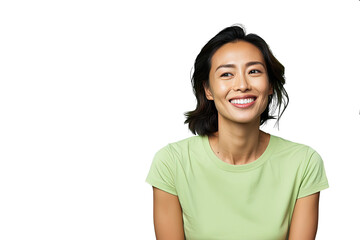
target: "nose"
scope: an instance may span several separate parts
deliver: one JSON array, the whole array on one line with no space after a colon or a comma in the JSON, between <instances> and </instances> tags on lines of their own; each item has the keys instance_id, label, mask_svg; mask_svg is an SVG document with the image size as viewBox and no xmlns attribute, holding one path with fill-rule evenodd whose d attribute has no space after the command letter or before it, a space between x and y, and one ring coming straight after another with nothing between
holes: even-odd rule
<instances>
[{"instance_id":1,"label":"nose","mask_svg":"<svg viewBox=\"0 0 360 240\"><path fill-rule=\"evenodd\" d=\"M238 91L245 92L249 90L250 90L250 86L248 82L248 80L245 76L241 75L236 78L235 79L233 89L234 91Z\"/></svg>"}]
</instances>

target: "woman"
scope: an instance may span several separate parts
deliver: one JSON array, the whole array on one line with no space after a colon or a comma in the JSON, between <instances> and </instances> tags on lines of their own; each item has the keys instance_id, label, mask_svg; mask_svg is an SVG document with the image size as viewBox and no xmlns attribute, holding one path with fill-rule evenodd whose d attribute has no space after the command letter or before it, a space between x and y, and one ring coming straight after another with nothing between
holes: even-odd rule
<instances>
[{"instance_id":1,"label":"woman","mask_svg":"<svg viewBox=\"0 0 360 240\"><path fill-rule=\"evenodd\" d=\"M169 239L243 240L315 239L318 221L318 207L320 191L329 187L321 157L312 148L271 135L260 130L260 125L273 118L271 109L278 109L278 121L287 105L288 97L284 87L284 68L273 55L265 41L255 34L246 34L240 26L232 26L221 31L206 44L196 58L192 82L197 101L196 110L186 113L189 130L198 135L170 144L158 151L155 156L146 180L153 186L154 202L154 222L156 235L158 240Z\"/></svg>"}]
</instances>

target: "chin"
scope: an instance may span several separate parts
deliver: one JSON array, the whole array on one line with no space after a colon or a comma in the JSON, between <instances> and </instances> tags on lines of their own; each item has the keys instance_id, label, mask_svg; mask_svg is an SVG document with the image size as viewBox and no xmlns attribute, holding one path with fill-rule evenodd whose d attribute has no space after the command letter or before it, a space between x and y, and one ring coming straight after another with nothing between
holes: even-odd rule
<instances>
[{"instance_id":1,"label":"chin","mask_svg":"<svg viewBox=\"0 0 360 240\"><path fill-rule=\"evenodd\" d=\"M261 115L260 113L259 115L253 112L242 113L236 112L237 113L231 112L230 111L225 114L219 114L218 117L220 122L230 122L240 124L246 124L255 123L260 125L260 121Z\"/></svg>"},{"instance_id":2,"label":"chin","mask_svg":"<svg viewBox=\"0 0 360 240\"><path fill-rule=\"evenodd\" d=\"M254 117L256 118L252 117L243 117L239 118L235 118L229 119L231 121L238 124L243 124L258 123L260 126L260 118Z\"/></svg>"}]
</instances>

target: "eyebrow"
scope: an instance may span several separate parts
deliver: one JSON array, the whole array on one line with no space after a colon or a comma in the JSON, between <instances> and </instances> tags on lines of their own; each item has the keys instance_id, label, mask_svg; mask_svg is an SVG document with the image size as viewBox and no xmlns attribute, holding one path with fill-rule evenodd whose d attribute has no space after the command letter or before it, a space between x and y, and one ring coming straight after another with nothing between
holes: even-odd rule
<instances>
[{"instance_id":1,"label":"eyebrow","mask_svg":"<svg viewBox=\"0 0 360 240\"><path fill-rule=\"evenodd\" d=\"M215 71L215 73L218 69L223 68L236 68L236 65L234 64L224 64L219 66L218 66ZM260 64L261 65L265 68L264 64L262 62L256 61L250 61L252 62L248 62L244 65L247 67L254 65Z\"/></svg>"}]
</instances>

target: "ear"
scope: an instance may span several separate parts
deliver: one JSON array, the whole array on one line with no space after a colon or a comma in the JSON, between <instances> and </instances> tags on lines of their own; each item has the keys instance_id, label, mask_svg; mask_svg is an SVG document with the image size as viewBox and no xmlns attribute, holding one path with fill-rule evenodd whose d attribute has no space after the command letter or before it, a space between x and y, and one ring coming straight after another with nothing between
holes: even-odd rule
<instances>
[{"instance_id":1,"label":"ear","mask_svg":"<svg viewBox=\"0 0 360 240\"><path fill-rule=\"evenodd\" d=\"M203 84L203 85L205 92L206 98L209 100L214 100L213 95L209 86L206 85L208 84Z\"/></svg>"},{"instance_id":2,"label":"ear","mask_svg":"<svg viewBox=\"0 0 360 240\"><path fill-rule=\"evenodd\" d=\"M268 95L272 95L274 92L273 93L273 88L270 84L269 92Z\"/></svg>"}]
</instances>

